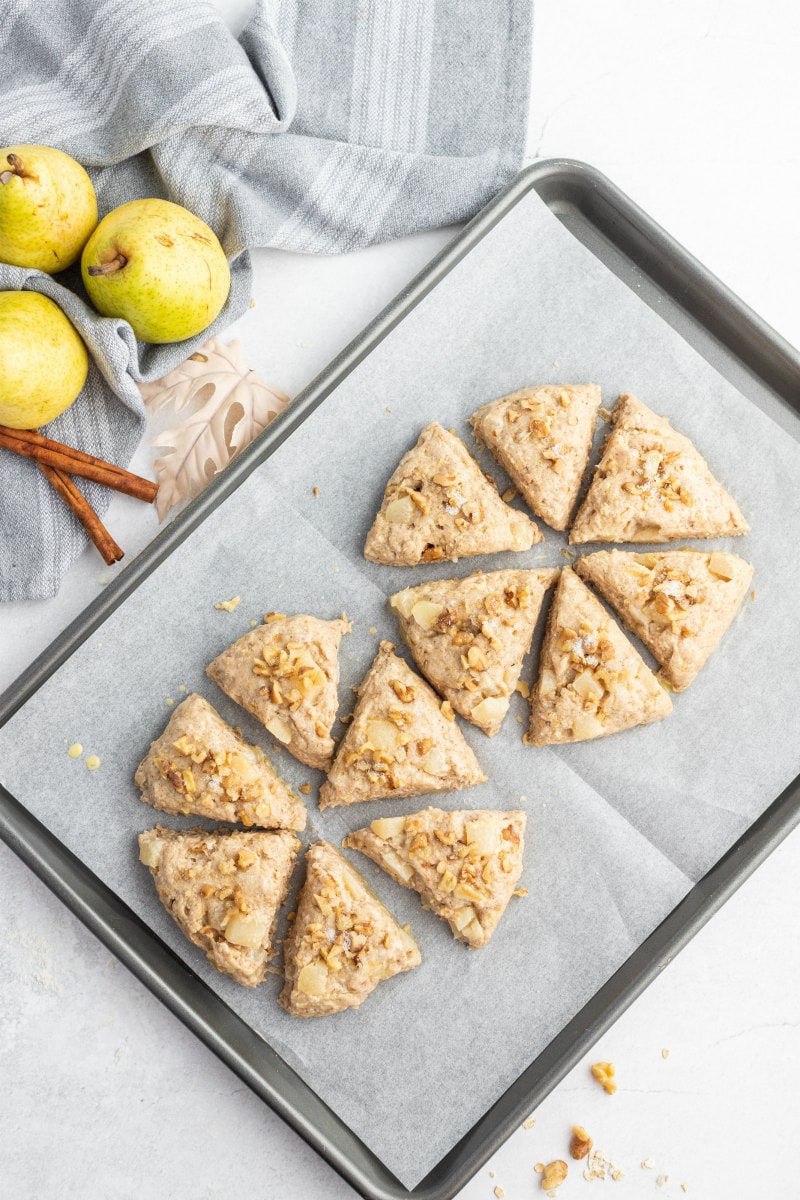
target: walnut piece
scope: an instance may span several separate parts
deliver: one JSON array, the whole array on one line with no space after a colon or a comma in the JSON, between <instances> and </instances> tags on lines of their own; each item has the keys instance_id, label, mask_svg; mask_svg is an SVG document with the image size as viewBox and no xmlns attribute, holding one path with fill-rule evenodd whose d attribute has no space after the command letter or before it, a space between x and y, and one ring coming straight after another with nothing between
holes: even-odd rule
<instances>
[{"instance_id":1,"label":"walnut piece","mask_svg":"<svg viewBox=\"0 0 800 1200\"><path fill-rule=\"evenodd\" d=\"M614 1079L615 1073L615 1067L613 1063L609 1062L598 1062L591 1066L592 1075L601 1084L608 1095L613 1095L617 1089L617 1084Z\"/></svg>"},{"instance_id":2,"label":"walnut piece","mask_svg":"<svg viewBox=\"0 0 800 1200\"><path fill-rule=\"evenodd\" d=\"M547 1190L555 1189L561 1185L567 1177L568 1171L568 1164L563 1160L554 1160L546 1165L542 1174L541 1181L541 1185L542 1189Z\"/></svg>"},{"instance_id":3,"label":"walnut piece","mask_svg":"<svg viewBox=\"0 0 800 1200\"><path fill-rule=\"evenodd\" d=\"M587 1156L593 1145L593 1141L589 1136L585 1128L581 1126L575 1126L572 1130L572 1137L570 1145L570 1151L571 1157L575 1160L581 1160Z\"/></svg>"}]
</instances>

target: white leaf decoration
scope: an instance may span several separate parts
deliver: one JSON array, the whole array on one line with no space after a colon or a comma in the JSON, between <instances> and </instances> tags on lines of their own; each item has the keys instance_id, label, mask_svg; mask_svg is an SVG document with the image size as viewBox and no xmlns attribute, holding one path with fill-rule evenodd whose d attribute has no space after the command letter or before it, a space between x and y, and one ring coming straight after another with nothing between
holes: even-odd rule
<instances>
[{"instance_id":1,"label":"white leaf decoration","mask_svg":"<svg viewBox=\"0 0 800 1200\"><path fill-rule=\"evenodd\" d=\"M240 342L234 341L227 345L214 337L181 365L157 382L139 384L143 399L153 413L157 414L171 404L175 412L180 412L195 400L201 405L176 426L158 435L152 444L163 453L154 463L159 486L157 508L160 521L177 504L191 499L274 419L289 404L289 397L283 392L264 383L244 362Z\"/></svg>"}]
</instances>

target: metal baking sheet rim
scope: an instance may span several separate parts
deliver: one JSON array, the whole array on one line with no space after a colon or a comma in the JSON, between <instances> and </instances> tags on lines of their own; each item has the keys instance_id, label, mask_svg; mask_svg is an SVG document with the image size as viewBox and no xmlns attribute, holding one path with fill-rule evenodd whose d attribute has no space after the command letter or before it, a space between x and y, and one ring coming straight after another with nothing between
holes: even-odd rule
<instances>
[{"instance_id":1,"label":"metal baking sheet rim","mask_svg":"<svg viewBox=\"0 0 800 1200\"><path fill-rule=\"evenodd\" d=\"M296 1074L177 957L121 901L0 785L0 837L150 990L362 1195L372 1200L450 1200L603 1033L800 820L800 776L770 806L420 1184L410 1193ZM582 163L559 159L540 162L526 169L484 209L296 399L293 404L145 549L111 585L59 636L0 698L1 726L172 550L262 463L392 329L533 187L547 203L569 202L640 270L797 411L800 392L800 355L598 171Z\"/></svg>"}]
</instances>

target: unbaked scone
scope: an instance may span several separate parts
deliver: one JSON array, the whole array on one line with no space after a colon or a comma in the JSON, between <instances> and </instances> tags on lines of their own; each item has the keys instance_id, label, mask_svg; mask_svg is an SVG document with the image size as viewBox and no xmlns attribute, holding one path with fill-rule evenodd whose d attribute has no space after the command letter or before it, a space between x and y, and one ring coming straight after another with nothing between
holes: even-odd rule
<instances>
[{"instance_id":1,"label":"unbaked scone","mask_svg":"<svg viewBox=\"0 0 800 1200\"><path fill-rule=\"evenodd\" d=\"M730 625L751 583L753 567L738 556L729 553L680 550L639 554L614 550L597 552L580 558L575 563L576 572L591 583L617 612L626 627L636 634L662 666L659 676L676 692L684 691L697 675Z\"/></svg>"},{"instance_id":2,"label":"unbaked scone","mask_svg":"<svg viewBox=\"0 0 800 1200\"><path fill-rule=\"evenodd\" d=\"M486 778L455 720L451 704L441 698L394 653L393 643L382 642L376 657L359 688L356 707L319 798L320 809L390 797L395 799L464 788L483 782Z\"/></svg>"},{"instance_id":3,"label":"unbaked scone","mask_svg":"<svg viewBox=\"0 0 800 1200\"><path fill-rule=\"evenodd\" d=\"M735 500L714 477L703 458L688 438L674 430L667 419L656 415L633 395L621 395L611 415L611 429L588 491L574 521L570 535L570 543L605 542L666 542L686 538L722 537L746 534L750 529Z\"/></svg>"},{"instance_id":4,"label":"unbaked scone","mask_svg":"<svg viewBox=\"0 0 800 1200\"><path fill-rule=\"evenodd\" d=\"M600 386L591 384L578 385L546 385L521 389L481 407L470 419L476 435L488 448L510 477L533 512L556 530L566 530L587 467L601 396Z\"/></svg>"},{"instance_id":5,"label":"unbaked scone","mask_svg":"<svg viewBox=\"0 0 800 1200\"><path fill-rule=\"evenodd\" d=\"M511 550L526 551L543 537L538 527L523 513L508 507L458 437L433 422L424 428L415 446L404 455L386 487L381 507L366 540L364 555L369 560L387 565L408 566Z\"/></svg>"},{"instance_id":6,"label":"unbaked scone","mask_svg":"<svg viewBox=\"0 0 800 1200\"><path fill-rule=\"evenodd\" d=\"M306 823L306 807L277 774L260 747L248 744L200 695L191 694L175 709L162 735L154 742L136 771L135 780L145 802L164 812L179 815L196 815L270 829L303 830Z\"/></svg>"},{"instance_id":7,"label":"unbaked scone","mask_svg":"<svg viewBox=\"0 0 800 1200\"><path fill-rule=\"evenodd\" d=\"M398 616L403 634L419 669L457 712L492 737L500 729L519 678L523 660L528 651L546 590L554 581L558 573L555 569L509 570L488 573L476 572L463 579L434 581L403 590L390 597L390 606Z\"/></svg>"},{"instance_id":8,"label":"unbaked scone","mask_svg":"<svg viewBox=\"0 0 800 1200\"><path fill-rule=\"evenodd\" d=\"M539 676L531 695L531 721L524 742L536 746L588 740L656 721L668 715L673 708L669 697L637 652L597 599L570 568L564 567L548 617L548 623L540 658Z\"/></svg>"},{"instance_id":9,"label":"unbaked scone","mask_svg":"<svg viewBox=\"0 0 800 1200\"><path fill-rule=\"evenodd\" d=\"M361 851L386 871L397 882L420 893L423 905L448 922L455 938L473 948L486 946L514 892L522 870L526 816L523 811L446 811L430 808L409 816L377 819L367 828L356 830L345 839L343 846Z\"/></svg>"},{"instance_id":10,"label":"unbaked scone","mask_svg":"<svg viewBox=\"0 0 800 1200\"><path fill-rule=\"evenodd\" d=\"M244 986L254 987L262 982L273 951L272 941L278 910L283 902L300 843L293 833L220 830L211 833L198 828L180 832L160 826L139 835L140 861L150 869L159 898L187 938L204 951L213 966Z\"/></svg>"},{"instance_id":11,"label":"unbaked scone","mask_svg":"<svg viewBox=\"0 0 800 1200\"><path fill-rule=\"evenodd\" d=\"M338 653L342 636L351 629L346 617L329 621L306 615L288 617L283 614L269 613L262 626L246 634L218 656L207 668L207 673L223 691L259 720L278 742L300 761L312 768L328 769L334 749L331 731L337 712L339 672Z\"/></svg>"},{"instance_id":12,"label":"unbaked scone","mask_svg":"<svg viewBox=\"0 0 800 1200\"><path fill-rule=\"evenodd\" d=\"M399 925L353 866L330 844L322 841L310 846L306 856L307 876L298 900L296 916L284 945L285 984L278 1001L294 1017L324 1016L359 1006L380 982L420 965L421 957L418 946L408 931Z\"/></svg>"}]
</instances>

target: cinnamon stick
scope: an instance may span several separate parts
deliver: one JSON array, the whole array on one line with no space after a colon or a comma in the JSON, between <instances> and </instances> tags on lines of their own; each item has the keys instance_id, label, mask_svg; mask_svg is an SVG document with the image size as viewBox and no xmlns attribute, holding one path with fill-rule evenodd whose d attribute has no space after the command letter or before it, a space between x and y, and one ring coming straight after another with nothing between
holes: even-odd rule
<instances>
[{"instance_id":1,"label":"cinnamon stick","mask_svg":"<svg viewBox=\"0 0 800 1200\"><path fill-rule=\"evenodd\" d=\"M0 424L0 447L72 475L77 475L149 503L154 500L158 490L156 484L115 465L47 438L35 431L18 430Z\"/></svg>"},{"instance_id":2,"label":"cinnamon stick","mask_svg":"<svg viewBox=\"0 0 800 1200\"><path fill-rule=\"evenodd\" d=\"M127 471L123 468L82 451L50 439L33 429L29 430L16 429L0 424L0 433L5 434L18 440L28 441L34 444L68 454L73 459L90 464L101 464L110 470L123 476L133 478L145 483L151 482ZM152 489L157 492L157 484L151 484Z\"/></svg>"},{"instance_id":3,"label":"cinnamon stick","mask_svg":"<svg viewBox=\"0 0 800 1200\"><path fill-rule=\"evenodd\" d=\"M108 566L123 558L124 554L68 474L43 462L38 462L39 467L54 489L64 500L81 523Z\"/></svg>"}]
</instances>

